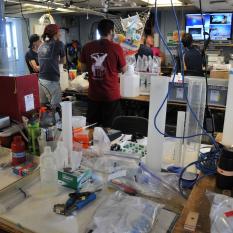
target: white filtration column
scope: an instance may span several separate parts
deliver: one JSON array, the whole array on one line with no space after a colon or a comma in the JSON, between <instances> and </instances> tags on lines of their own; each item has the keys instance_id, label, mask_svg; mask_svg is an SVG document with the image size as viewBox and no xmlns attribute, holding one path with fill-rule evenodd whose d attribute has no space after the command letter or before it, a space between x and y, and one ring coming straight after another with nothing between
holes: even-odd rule
<instances>
[{"instance_id":1,"label":"white filtration column","mask_svg":"<svg viewBox=\"0 0 233 233\"><path fill-rule=\"evenodd\" d=\"M178 111L177 116L177 122L176 133L176 137L184 137L185 121L185 117L186 113L183 111ZM174 159L176 164L180 166L181 165L182 155L183 139L180 138L176 140L175 149L175 157Z\"/></svg>"},{"instance_id":2,"label":"white filtration column","mask_svg":"<svg viewBox=\"0 0 233 233\"><path fill-rule=\"evenodd\" d=\"M72 102L68 101L65 101L61 103L62 109L62 136L64 144L68 151L69 163L71 160L71 155L73 148L73 142L72 125Z\"/></svg>"},{"instance_id":3,"label":"white filtration column","mask_svg":"<svg viewBox=\"0 0 233 233\"><path fill-rule=\"evenodd\" d=\"M150 98L149 116L148 135L147 153L146 160L146 165L151 169L156 172L161 170L162 157L163 153L164 136L159 133L156 129L154 125L154 118L166 95L168 91L168 87L170 78L168 77L151 77ZM167 99L157 118L156 123L157 121L157 126L160 130L160 131L164 133L165 129L165 125L167 106Z\"/></svg>"},{"instance_id":4,"label":"white filtration column","mask_svg":"<svg viewBox=\"0 0 233 233\"><path fill-rule=\"evenodd\" d=\"M184 140L184 144L182 156L182 167L183 167L197 160L199 156L202 136L199 134L203 134L203 126L205 109L206 91L206 83L204 77L198 77L188 76L184 78L186 82L187 79L188 85L188 90L187 97L189 104L188 108L188 103L186 108L185 129L185 135L186 139ZM193 166L186 170L188 171L196 173L196 168ZM191 137L188 136L200 135L199 136Z\"/></svg>"},{"instance_id":5,"label":"white filtration column","mask_svg":"<svg viewBox=\"0 0 233 233\"><path fill-rule=\"evenodd\" d=\"M230 75L229 79L228 88L227 100L225 114L224 126L223 131L223 135L222 144L226 146L232 146L233 144L233 69L230 70Z\"/></svg>"}]
</instances>

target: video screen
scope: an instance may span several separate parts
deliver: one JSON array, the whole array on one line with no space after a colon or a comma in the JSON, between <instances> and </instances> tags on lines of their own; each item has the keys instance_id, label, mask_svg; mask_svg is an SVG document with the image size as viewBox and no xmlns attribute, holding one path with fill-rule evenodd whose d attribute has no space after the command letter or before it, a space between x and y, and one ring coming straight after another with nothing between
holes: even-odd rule
<instances>
[{"instance_id":1,"label":"video screen","mask_svg":"<svg viewBox=\"0 0 233 233\"><path fill-rule=\"evenodd\" d=\"M205 32L207 32L210 36L211 40L228 40L232 39L232 13L209 13L203 15L203 19L205 27ZM186 17L186 32L192 34L194 40L203 40L204 38L204 32L201 14L187 14ZM208 38L207 34L206 36L206 40Z\"/></svg>"}]
</instances>

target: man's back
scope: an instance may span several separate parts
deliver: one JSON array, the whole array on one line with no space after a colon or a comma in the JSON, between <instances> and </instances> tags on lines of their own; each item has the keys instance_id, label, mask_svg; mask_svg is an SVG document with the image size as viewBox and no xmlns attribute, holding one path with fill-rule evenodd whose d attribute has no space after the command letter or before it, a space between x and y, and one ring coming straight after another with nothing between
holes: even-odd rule
<instances>
[{"instance_id":1,"label":"man's back","mask_svg":"<svg viewBox=\"0 0 233 233\"><path fill-rule=\"evenodd\" d=\"M118 74L121 70L126 64L124 57L122 48L118 45L106 39L99 40L93 41L85 45L82 51L81 58L82 63L86 64L87 70L89 74L89 99L96 101L113 101L119 99L120 97L119 79Z\"/></svg>"},{"instance_id":2,"label":"man's back","mask_svg":"<svg viewBox=\"0 0 233 233\"><path fill-rule=\"evenodd\" d=\"M45 42L39 47L38 54L40 69L39 77L40 79L44 79L50 81L59 81L60 77L59 66L59 60L60 58L65 56L65 52L64 45L61 41L49 40L51 41Z\"/></svg>"},{"instance_id":3,"label":"man's back","mask_svg":"<svg viewBox=\"0 0 233 233\"><path fill-rule=\"evenodd\" d=\"M187 75L199 76L203 76L203 71L202 67L203 65L203 61L202 56L199 50L193 46L189 48L187 48L185 49L184 60L185 60L186 70Z\"/></svg>"}]
</instances>

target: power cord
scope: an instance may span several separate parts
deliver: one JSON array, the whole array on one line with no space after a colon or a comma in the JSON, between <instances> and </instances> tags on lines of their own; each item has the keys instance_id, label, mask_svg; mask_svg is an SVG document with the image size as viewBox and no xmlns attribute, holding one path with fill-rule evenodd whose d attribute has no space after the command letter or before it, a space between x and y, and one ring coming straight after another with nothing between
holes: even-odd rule
<instances>
[{"instance_id":1,"label":"power cord","mask_svg":"<svg viewBox=\"0 0 233 233\"><path fill-rule=\"evenodd\" d=\"M197 121L199 125L203 131L205 135L209 136L215 147L215 150L212 150L208 153L202 154L201 152L197 161L190 164L185 167L180 174L179 183L182 181L184 172L185 172L188 167L194 165L195 163L196 168L201 171L204 175L204 176L199 177L195 182L195 183L206 176L216 174L217 162L220 156L221 151L218 145L212 135L209 135L205 129L202 126L198 120L197 116L196 115L193 111L188 101L186 91L184 91L186 96L187 102L187 104L190 109L190 110ZM174 6L173 5L172 0L171 1L172 8L176 21L179 39L180 51L182 51L182 47L180 34L180 30L178 21ZM182 77L184 83L184 75L183 62L181 65ZM183 194L182 190L180 189L181 193L182 194ZM179 53L182 54L182 52ZM180 188L180 184L179 187Z\"/></svg>"},{"instance_id":2,"label":"power cord","mask_svg":"<svg viewBox=\"0 0 233 233\"><path fill-rule=\"evenodd\" d=\"M187 102L187 106L190 110L193 116L198 123L199 127L203 130L203 133L196 134L194 135L182 136L180 137L168 135L166 132L163 132L158 128L157 123L157 118L164 105L167 100L171 90L171 88L169 88L167 93L161 105L155 115L154 120L154 125L157 131L162 135L166 137L168 137L180 139L187 139L199 136L207 135L210 139L213 144L217 147L217 145L212 135L209 135L200 123L195 113L190 105L187 95L184 80L184 71L183 56L182 45L181 41L180 30L178 21L174 6L172 0L171 1L172 8L176 23L178 31L179 45L180 49L179 50L181 67L182 79L183 88L185 97ZM157 0L155 0L155 25L159 34L160 38L162 41L165 47L169 53L171 57L173 65L173 76L172 83L174 84L175 75L177 70L177 64L168 45L165 40L161 32L160 28L158 24L158 17Z\"/></svg>"},{"instance_id":3,"label":"power cord","mask_svg":"<svg viewBox=\"0 0 233 233\"><path fill-rule=\"evenodd\" d=\"M24 19L27 29L26 28L27 33L28 41L30 37L29 32L29 27L28 22L23 13L23 8L21 0L19 0L20 7L20 11L23 19Z\"/></svg>"},{"instance_id":4,"label":"power cord","mask_svg":"<svg viewBox=\"0 0 233 233\"><path fill-rule=\"evenodd\" d=\"M50 98L49 99L49 104L51 107L52 95L49 89L44 85L40 82L40 79L39 81L39 85L41 85L48 93Z\"/></svg>"},{"instance_id":5,"label":"power cord","mask_svg":"<svg viewBox=\"0 0 233 233\"><path fill-rule=\"evenodd\" d=\"M183 183L186 182L187 184L187 180L184 178L183 177L187 169L193 166L194 166L204 175L197 175L195 180L188 185L190 186L185 188L190 188L204 178L208 176L214 175L216 173L217 165L220 155L221 151L220 150L217 154L216 151L209 151L211 152L201 153L200 151L200 155L197 161L195 161L189 164L182 169L179 176L178 187L181 195L185 198L187 198L187 196L184 192Z\"/></svg>"},{"instance_id":6,"label":"power cord","mask_svg":"<svg viewBox=\"0 0 233 233\"><path fill-rule=\"evenodd\" d=\"M204 121L204 127L206 130L208 132L212 134L213 134L215 130L214 123L214 119L208 104L208 96L209 90L207 72L207 67L206 50L208 45L210 41L210 34L209 32L209 37L206 41L206 32L205 27L204 16L202 6L202 2L203 1L199 0L199 4L201 16L203 29L203 43L204 43L202 52L202 56L204 63L205 69L204 76L205 74L206 88L206 105Z\"/></svg>"},{"instance_id":7,"label":"power cord","mask_svg":"<svg viewBox=\"0 0 233 233\"><path fill-rule=\"evenodd\" d=\"M188 100L186 91L184 83L184 74L183 51L182 44L181 42L180 29L175 9L172 0L171 0L171 4L177 27L179 43L179 51L178 49L180 59L181 67L182 81L184 92L185 97L187 101L187 106L190 110L193 116L198 123L199 127L202 129L203 133L192 135L180 137L175 137L173 138L186 139L193 137L207 135L215 147L215 150L208 153L203 154L201 153L197 161L192 162L182 169L179 179L179 189L182 196L186 197L183 192L182 181L184 180L183 176L187 169L191 166L196 166L196 168L203 172L204 176L198 178L197 176L195 180L192 185L197 182L201 179L208 175L215 174L217 165L216 165L220 155L220 149L213 136L208 134L199 121ZM177 68L177 64L174 59L170 50L160 30L158 22L157 0L155 0L155 24L161 39L165 46L171 56L173 63L173 73L174 71L172 82L173 84ZM170 93L170 87L167 94L157 112L154 118L154 125L157 131L164 136L170 136L161 130L157 126L156 120Z\"/></svg>"}]
</instances>

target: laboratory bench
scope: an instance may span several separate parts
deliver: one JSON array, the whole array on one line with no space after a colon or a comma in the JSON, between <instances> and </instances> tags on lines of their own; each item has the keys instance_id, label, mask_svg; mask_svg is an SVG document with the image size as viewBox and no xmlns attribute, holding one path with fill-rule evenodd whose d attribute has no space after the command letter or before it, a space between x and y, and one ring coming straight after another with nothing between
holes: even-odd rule
<instances>
[{"instance_id":1,"label":"laboratory bench","mask_svg":"<svg viewBox=\"0 0 233 233\"><path fill-rule=\"evenodd\" d=\"M87 227L91 221L92 217L99 205L105 201L113 192L115 190L105 189L97 194L97 199L92 203L70 217L63 216L55 214L52 209L53 205L59 203L63 203L67 200L68 194L73 191L64 187L59 187L59 194L52 198L42 198L36 194L39 192L39 169L32 174L33 175L28 176L14 184L12 184L0 191L0 200L5 195L7 195L19 188L21 188L27 193L29 193L29 197L23 200L18 200L19 203L13 208L6 212L0 215L0 232L15 233L46 233L44 232L53 233L72 233L77 232L82 233L86 232ZM173 198L171 201L164 201L152 199L166 205L166 209L170 210L176 216L181 213L184 205L184 201ZM162 221L167 221L165 217ZM37 183L36 183L32 180L37 180Z\"/></svg>"},{"instance_id":2,"label":"laboratory bench","mask_svg":"<svg viewBox=\"0 0 233 233\"><path fill-rule=\"evenodd\" d=\"M114 191L110 189L104 189L99 193L95 202L89 205L72 217L66 217L52 213L52 206L57 203L62 203L67 199L68 195L72 190L64 187L60 187L59 195L57 195L53 198L42 198L36 194L40 191L39 180L39 170L35 170L34 173L26 177L9 183L0 189L0 199L6 195L14 192L20 188L30 195L27 199L18 200L17 206L6 213L0 214L0 232L15 233L46 233L44 232L55 233L61 232L63 233L84 232L86 226L91 220L96 208ZM165 204L165 208L171 211L177 215L177 220L173 229L171 232L176 233L184 233L188 231L183 228L188 215L191 211L199 214L199 216L195 233L210 233L210 221L209 217L210 209L210 204L205 194L207 190L212 191L219 192L215 183L215 176L209 176L201 180L195 185L190 194L187 201L183 199L173 198L170 200L152 199L160 203ZM222 134L218 134L216 140L220 142L222 138ZM90 137L93 135L93 129L89 130Z\"/></svg>"},{"instance_id":3,"label":"laboratory bench","mask_svg":"<svg viewBox=\"0 0 233 233\"><path fill-rule=\"evenodd\" d=\"M187 220L188 214L191 212L195 212L199 214L198 221L196 227L195 233L210 233L210 220L209 216L210 210L210 203L206 195L206 191L216 191L215 176L209 176L211 177L206 177L198 182L194 187L182 211L181 215L176 223L173 233L186 233L187 231L184 227L185 223Z\"/></svg>"},{"instance_id":4,"label":"laboratory bench","mask_svg":"<svg viewBox=\"0 0 233 233\"><path fill-rule=\"evenodd\" d=\"M141 96L127 98L122 96L121 103L123 114L127 116L138 116L143 117L148 119L149 113L149 109L150 95L139 95ZM167 131L171 131L170 134L175 134L174 129L175 131L177 119L177 111L186 111L186 103L183 101L179 101L169 100L167 106L167 116L166 121ZM79 92L71 90L67 90L63 93L63 97L73 96L76 102L74 108L74 112L76 108L76 112L72 114L77 115L86 115L88 98L87 92ZM212 113L213 113L215 126L215 131L219 132L223 132L223 125L225 113L225 105L208 105Z\"/></svg>"},{"instance_id":5,"label":"laboratory bench","mask_svg":"<svg viewBox=\"0 0 233 233\"><path fill-rule=\"evenodd\" d=\"M200 181L193 189L186 203L184 203L184 208L175 200L171 203L167 204L171 210L175 210L177 212L181 214L177 221L172 231L174 233L184 233L188 232L184 227L189 212L195 212L199 214L199 216L195 232L198 233L210 233L210 221L209 217L210 209L210 203L207 198L205 194L207 190L212 191L216 191L215 182L215 177L207 177ZM38 229L39 225L33 229L33 231L28 229L31 224L27 224L27 228L24 223L27 221L19 222L15 222L14 218L17 216L12 217L13 215L12 213L9 219L4 216L0 216L0 232L19 233L33 233L37 232L34 229ZM32 217L38 217L38 221L42 220L44 217L44 221L46 221L46 211L48 211L47 206L45 211L38 209L34 209L34 213ZM84 216L87 216L89 211L93 215L93 208L90 206L85 209L79 212L78 217L83 219L82 215L82 211ZM56 216L52 217L51 214L47 216L49 221L56 221L60 219L62 223L66 217L60 216ZM101 197L101 201L96 204L91 204L96 208L99 203L104 200ZM22 211L26 211L28 208L22 205ZM45 224L47 227L49 223L40 222L41 225ZM30 202L31 207L38 205ZM20 214L20 207L15 213ZM64 192L67 196L68 191L66 190ZM27 216L27 212L21 215ZM88 221L91 219L88 215ZM50 226L54 225L51 222ZM62 194L63 198L64 200L64 194ZM47 228L41 227L45 230ZM41 216L43 213L45 216ZM18 218L22 220L22 217ZM86 225L87 221L84 221ZM30 216L27 217L30 219ZM72 226L69 227L73 228ZM55 199L58 200L58 198ZM52 214L52 208L51 211ZM66 221L69 222L69 220Z\"/></svg>"}]
</instances>

